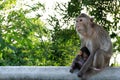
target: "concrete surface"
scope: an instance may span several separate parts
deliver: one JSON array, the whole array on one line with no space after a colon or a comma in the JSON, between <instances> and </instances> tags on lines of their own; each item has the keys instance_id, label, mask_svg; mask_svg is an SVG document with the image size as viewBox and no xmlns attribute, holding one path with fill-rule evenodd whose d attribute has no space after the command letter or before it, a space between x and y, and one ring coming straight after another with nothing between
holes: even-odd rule
<instances>
[{"instance_id":1,"label":"concrete surface","mask_svg":"<svg viewBox=\"0 0 120 80\"><path fill-rule=\"evenodd\" d=\"M0 80L79 80L81 79L77 77L77 72L76 72L72 74L69 71L70 67L58 66L0 66ZM100 73L95 75L90 78L90 80L120 80L120 68L107 68L101 72Z\"/></svg>"}]
</instances>

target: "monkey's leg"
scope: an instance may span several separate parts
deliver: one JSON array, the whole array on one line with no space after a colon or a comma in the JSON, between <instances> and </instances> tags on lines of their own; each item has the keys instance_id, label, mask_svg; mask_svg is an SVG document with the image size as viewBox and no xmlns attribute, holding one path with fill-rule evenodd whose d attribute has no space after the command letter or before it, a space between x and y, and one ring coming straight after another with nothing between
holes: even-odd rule
<instances>
[{"instance_id":1,"label":"monkey's leg","mask_svg":"<svg viewBox=\"0 0 120 80\"><path fill-rule=\"evenodd\" d=\"M74 61L72 63L70 70L71 73L73 73L75 68L76 68L75 62L75 58Z\"/></svg>"},{"instance_id":2,"label":"monkey's leg","mask_svg":"<svg viewBox=\"0 0 120 80\"><path fill-rule=\"evenodd\" d=\"M100 49L96 51L93 61L93 67L97 69L101 69L105 67L105 55L108 55L105 53L106 52Z\"/></svg>"},{"instance_id":3,"label":"monkey's leg","mask_svg":"<svg viewBox=\"0 0 120 80\"><path fill-rule=\"evenodd\" d=\"M110 60L111 56L112 55L109 55L105 56L105 67L108 67L109 65Z\"/></svg>"}]
</instances>

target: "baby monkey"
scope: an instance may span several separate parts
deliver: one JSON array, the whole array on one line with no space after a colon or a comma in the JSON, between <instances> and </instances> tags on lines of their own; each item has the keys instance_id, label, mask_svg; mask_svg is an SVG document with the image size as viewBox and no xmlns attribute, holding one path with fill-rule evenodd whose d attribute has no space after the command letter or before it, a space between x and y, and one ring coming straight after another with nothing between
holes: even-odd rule
<instances>
[{"instance_id":1,"label":"baby monkey","mask_svg":"<svg viewBox=\"0 0 120 80\"><path fill-rule=\"evenodd\" d=\"M75 69L79 69L80 70L82 66L86 61L88 58L90 54L89 49L88 51L87 47L82 47L80 50L79 54L77 54L77 55L74 59L71 66L70 72L73 73Z\"/></svg>"}]
</instances>

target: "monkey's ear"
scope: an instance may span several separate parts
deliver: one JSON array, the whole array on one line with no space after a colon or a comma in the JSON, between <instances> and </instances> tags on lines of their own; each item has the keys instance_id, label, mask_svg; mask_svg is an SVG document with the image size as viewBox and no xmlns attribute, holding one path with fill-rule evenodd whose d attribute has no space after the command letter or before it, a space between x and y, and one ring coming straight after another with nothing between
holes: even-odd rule
<instances>
[{"instance_id":1,"label":"monkey's ear","mask_svg":"<svg viewBox=\"0 0 120 80\"><path fill-rule=\"evenodd\" d=\"M94 19L94 17L91 17L90 20L92 23Z\"/></svg>"}]
</instances>

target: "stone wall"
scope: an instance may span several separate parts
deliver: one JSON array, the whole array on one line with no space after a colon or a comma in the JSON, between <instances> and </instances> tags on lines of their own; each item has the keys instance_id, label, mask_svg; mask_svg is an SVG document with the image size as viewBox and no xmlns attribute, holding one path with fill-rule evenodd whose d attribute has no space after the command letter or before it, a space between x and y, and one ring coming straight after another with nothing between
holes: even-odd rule
<instances>
[{"instance_id":1,"label":"stone wall","mask_svg":"<svg viewBox=\"0 0 120 80\"><path fill-rule=\"evenodd\" d=\"M79 80L81 79L77 77L77 72L76 72L72 74L69 71L70 67L60 66L1 66L0 69L0 80ZM90 80L120 80L120 68L106 68L106 69L99 73L91 77Z\"/></svg>"}]
</instances>

